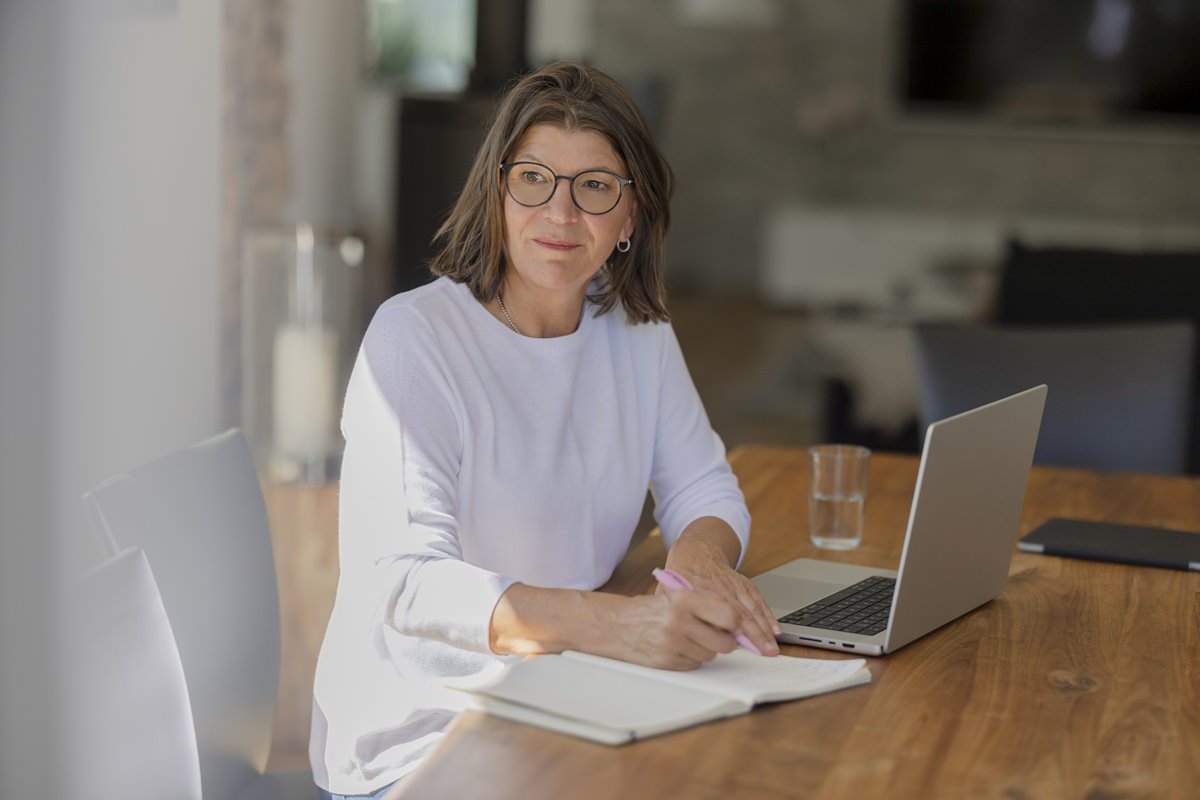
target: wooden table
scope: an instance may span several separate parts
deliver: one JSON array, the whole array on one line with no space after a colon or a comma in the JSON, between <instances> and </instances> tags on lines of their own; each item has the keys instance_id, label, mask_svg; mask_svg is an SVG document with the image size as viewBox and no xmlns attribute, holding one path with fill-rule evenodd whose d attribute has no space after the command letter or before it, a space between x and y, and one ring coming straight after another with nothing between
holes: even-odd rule
<instances>
[{"instance_id":1,"label":"wooden table","mask_svg":"<svg viewBox=\"0 0 1200 800\"><path fill-rule=\"evenodd\" d=\"M870 661L873 683L846 691L757 709L752 713L614 749L472 712L460 716L435 754L404 786L402 797L575 798L841 798L916 797L1083 798L1200 797L1200 574L1072 560L1015 552L1008 584L998 599L891 655ZM731 456L754 519L753 537L742 571L754 575L795 557L814 556L874 566L897 566L916 474L916 458L878 454L873 459L863 545L852 553L817 552L806 538L806 464L800 449L746 447ZM1200 479L1103 474L1080 470L1036 468L1032 474L1018 537L1049 516L1068 516L1200 530ZM661 541L654 535L628 555L608 588L626 592L649 590L649 570L664 559ZM836 655L788 645L784 654L820 658Z\"/></svg>"},{"instance_id":2,"label":"wooden table","mask_svg":"<svg viewBox=\"0 0 1200 800\"><path fill-rule=\"evenodd\" d=\"M316 661L334 600L338 578L338 541L337 537L338 485L333 483L321 486L281 485L260 479L270 526L280 601L280 680L274 720L272 745L268 768L274 772L306 767Z\"/></svg>"}]
</instances>

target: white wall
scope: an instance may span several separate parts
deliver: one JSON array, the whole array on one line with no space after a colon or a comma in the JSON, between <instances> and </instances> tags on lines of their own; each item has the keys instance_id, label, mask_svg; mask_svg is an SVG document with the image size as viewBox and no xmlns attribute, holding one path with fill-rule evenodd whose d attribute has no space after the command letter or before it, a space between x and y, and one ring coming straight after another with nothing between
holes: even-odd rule
<instances>
[{"instance_id":1,"label":"white wall","mask_svg":"<svg viewBox=\"0 0 1200 800\"><path fill-rule=\"evenodd\" d=\"M48 4L0 2L0 797L61 796L50 757L56 708L46 666L53 662L49 632L53 615L49 607L56 583L50 570L52 546L45 493L50 472L46 451L50 423L44 410L51 383L45 364L51 332L47 262L54 245L49 220L52 210L45 178L52 173L52 105L48 93L56 78L55 10Z\"/></svg>"},{"instance_id":2,"label":"white wall","mask_svg":"<svg viewBox=\"0 0 1200 800\"><path fill-rule=\"evenodd\" d=\"M52 356L54 391L48 399L53 409L57 479L53 499L56 524L70 535L88 536L78 499L81 492L110 475L214 433L218 424L219 258L220 3L207 0L156 3L110 3L106 19L77 10L67 17L57 186L59 259L53 274L52 300L57 334Z\"/></svg>"},{"instance_id":3,"label":"white wall","mask_svg":"<svg viewBox=\"0 0 1200 800\"><path fill-rule=\"evenodd\" d=\"M342 0L295 0L289 5L285 47L289 100L287 137L292 180L287 218L289 222L312 221L318 228L355 224L359 217L355 201L355 144L360 82L363 70L363 24L361 3Z\"/></svg>"}]
</instances>

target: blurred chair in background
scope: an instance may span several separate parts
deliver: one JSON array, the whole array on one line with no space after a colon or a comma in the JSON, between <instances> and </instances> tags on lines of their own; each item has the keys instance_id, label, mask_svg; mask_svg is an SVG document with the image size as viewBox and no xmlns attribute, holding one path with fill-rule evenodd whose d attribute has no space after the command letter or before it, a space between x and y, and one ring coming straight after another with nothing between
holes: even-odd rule
<instances>
[{"instance_id":1,"label":"blurred chair in background","mask_svg":"<svg viewBox=\"0 0 1200 800\"><path fill-rule=\"evenodd\" d=\"M914 343L924 424L929 423L1044 382L1050 387L1035 462L1109 470L1174 474L1185 471L1192 403L1192 368L1196 328L1189 323L1077 328L1002 328L915 326Z\"/></svg>"},{"instance_id":2,"label":"blurred chair in background","mask_svg":"<svg viewBox=\"0 0 1200 800\"><path fill-rule=\"evenodd\" d=\"M1083 248L1055 247L1034 248L1011 240L1001 268L995 310L996 322L1002 325L1094 325L1189 320L1200 329L1200 250L1154 251L1137 252ZM1188 442L1187 471L1200 475L1200 392L1195 393L1191 413L1193 422ZM1200 348L1196 348L1189 369L1193 382L1200 382Z\"/></svg>"},{"instance_id":3,"label":"blurred chair in background","mask_svg":"<svg viewBox=\"0 0 1200 800\"><path fill-rule=\"evenodd\" d=\"M101 483L84 497L103 536L122 545L140 545L157 573L163 602L176 637L192 702L205 798L216 800L239 798L316 798L317 790L309 770L263 774L270 751L280 663L280 619L275 569L265 508L249 448L240 431L234 429Z\"/></svg>"},{"instance_id":4,"label":"blurred chair in background","mask_svg":"<svg viewBox=\"0 0 1200 800\"><path fill-rule=\"evenodd\" d=\"M73 644L69 654L66 711L71 761L64 765L72 796L112 800L200 800L202 795L196 736L185 678L175 640L155 579L143 550L131 546L84 574L72 603L67 641Z\"/></svg>"}]
</instances>

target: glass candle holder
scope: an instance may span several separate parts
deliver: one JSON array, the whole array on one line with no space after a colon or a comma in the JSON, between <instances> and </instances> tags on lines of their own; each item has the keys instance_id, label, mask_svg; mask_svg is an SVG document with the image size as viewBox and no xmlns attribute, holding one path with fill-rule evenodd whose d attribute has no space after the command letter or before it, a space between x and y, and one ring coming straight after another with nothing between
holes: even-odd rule
<instances>
[{"instance_id":1,"label":"glass candle holder","mask_svg":"<svg viewBox=\"0 0 1200 800\"><path fill-rule=\"evenodd\" d=\"M272 481L320 484L337 478L340 464L341 440L338 430L340 407L361 330L361 309L363 244L360 238L349 232L316 230L311 224L299 224L292 230L253 231L246 236L243 249L242 392L242 424L260 470Z\"/></svg>"}]
</instances>

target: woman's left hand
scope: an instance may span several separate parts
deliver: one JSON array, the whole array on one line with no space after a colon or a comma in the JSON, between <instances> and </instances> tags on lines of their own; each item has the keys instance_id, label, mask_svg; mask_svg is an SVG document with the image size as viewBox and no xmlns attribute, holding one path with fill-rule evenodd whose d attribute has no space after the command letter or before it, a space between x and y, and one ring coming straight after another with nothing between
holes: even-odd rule
<instances>
[{"instance_id":1,"label":"woman's left hand","mask_svg":"<svg viewBox=\"0 0 1200 800\"><path fill-rule=\"evenodd\" d=\"M775 638L781 631L774 615L753 582L732 568L730 556L721 545L722 537L711 530L695 531L689 526L669 551L666 566L684 577L691 583L694 590L716 594L728 600L744 612L741 632L748 637L764 655L777 655L779 651ZM720 523L739 550L741 545L724 523ZM658 592L666 591L663 586L658 586Z\"/></svg>"}]
</instances>

